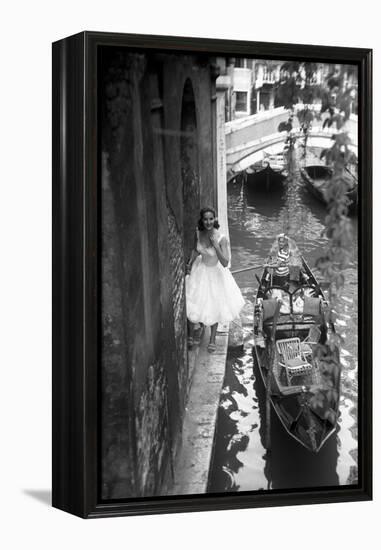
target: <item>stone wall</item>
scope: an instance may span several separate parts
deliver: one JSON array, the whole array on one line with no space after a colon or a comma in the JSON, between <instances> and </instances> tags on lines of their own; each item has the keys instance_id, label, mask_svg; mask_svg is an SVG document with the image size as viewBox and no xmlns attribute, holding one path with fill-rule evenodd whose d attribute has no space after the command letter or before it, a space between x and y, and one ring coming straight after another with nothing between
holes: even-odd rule
<instances>
[{"instance_id":1,"label":"stone wall","mask_svg":"<svg viewBox=\"0 0 381 550\"><path fill-rule=\"evenodd\" d=\"M183 236L181 230L177 227L176 219L169 204L167 205L168 219L168 240L170 256L170 275L172 290L173 324L176 348L176 360L178 367L178 371L177 375L179 388L183 389L186 385L187 371L186 330L187 332L186 319L185 288L184 280L185 276L185 260ZM181 391L181 399L183 403L186 398L184 391Z\"/></svg>"},{"instance_id":2,"label":"stone wall","mask_svg":"<svg viewBox=\"0 0 381 550\"><path fill-rule=\"evenodd\" d=\"M207 58L171 54L133 53L127 49L105 48L100 51L100 123L102 150L102 183L101 206L102 236L102 358L100 418L101 422L102 499L110 499L163 494L171 483L171 466L181 438L181 428L189 383L186 344L185 263L200 207L206 204L216 205L216 185L213 158L215 148L214 115L215 76ZM192 169L190 179L183 167Z\"/></svg>"}]
</instances>

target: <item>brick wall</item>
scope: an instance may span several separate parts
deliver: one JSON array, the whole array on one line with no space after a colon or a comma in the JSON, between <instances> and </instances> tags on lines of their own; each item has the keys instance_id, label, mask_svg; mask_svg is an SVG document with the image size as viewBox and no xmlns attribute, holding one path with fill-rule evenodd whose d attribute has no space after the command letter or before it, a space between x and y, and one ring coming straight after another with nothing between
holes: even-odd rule
<instances>
[{"instance_id":1,"label":"brick wall","mask_svg":"<svg viewBox=\"0 0 381 550\"><path fill-rule=\"evenodd\" d=\"M167 205L168 219L168 240L170 255L170 271L172 287L172 300L174 319L174 326L178 371L178 378L179 386L183 391L181 393L181 401L183 405L186 398L185 389L187 385L187 362L186 331L187 331L186 322L185 286L184 284L185 272L183 242L182 232L177 226L175 217L169 205Z\"/></svg>"},{"instance_id":2,"label":"brick wall","mask_svg":"<svg viewBox=\"0 0 381 550\"><path fill-rule=\"evenodd\" d=\"M168 389L165 372L162 364L158 362L148 368L145 391L141 394L136 413L137 443L137 477L138 481L137 494L147 496L159 494L165 481L168 465L170 469L172 465L167 462L171 460L171 439L168 426Z\"/></svg>"}]
</instances>

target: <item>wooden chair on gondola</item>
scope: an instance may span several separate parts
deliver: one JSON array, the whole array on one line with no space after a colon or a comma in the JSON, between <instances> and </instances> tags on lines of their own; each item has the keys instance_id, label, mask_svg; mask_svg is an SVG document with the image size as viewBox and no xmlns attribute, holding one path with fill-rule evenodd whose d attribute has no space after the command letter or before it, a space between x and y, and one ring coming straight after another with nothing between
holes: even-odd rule
<instances>
[{"instance_id":1,"label":"wooden chair on gondola","mask_svg":"<svg viewBox=\"0 0 381 550\"><path fill-rule=\"evenodd\" d=\"M312 356L313 352L313 346L318 344L321 336L321 332L320 328L316 325L312 325L309 330L307 337L301 342L301 349L302 353L306 356Z\"/></svg>"},{"instance_id":2,"label":"wooden chair on gondola","mask_svg":"<svg viewBox=\"0 0 381 550\"><path fill-rule=\"evenodd\" d=\"M301 347L301 342L299 338L295 337L296 338L281 339L276 342L277 349L280 359L279 363L285 370L288 383L290 385L293 377L311 374L315 375L316 367L307 361Z\"/></svg>"}]
</instances>

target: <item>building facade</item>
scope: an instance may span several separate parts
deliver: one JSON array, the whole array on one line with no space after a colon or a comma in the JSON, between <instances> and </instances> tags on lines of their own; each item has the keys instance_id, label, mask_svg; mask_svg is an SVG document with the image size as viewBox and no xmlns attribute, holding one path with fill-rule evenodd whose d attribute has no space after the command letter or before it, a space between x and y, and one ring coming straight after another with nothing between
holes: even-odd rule
<instances>
[{"instance_id":1,"label":"building facade","mask_svg":"<svg viewBox=\"0 0 381 550\"><path fill-rule=\"evenodd\" d=\"M314 64L243 58L230 58L223 64L225 73L230 78L230 87L226 94L226 122L256 114L278 107L283 106L282 99L277 97L277 90L288 78L293 77L298 88L302 89L306 86L317 89L322 86L337 81L338 85L334 87L333 94L344 93L348 90L354 91L353 98L355 100L358 80L356 68L351 66L318 63ZM322 102L318 92L312 102L316 103Z\"/></svg>"}]
</instances>

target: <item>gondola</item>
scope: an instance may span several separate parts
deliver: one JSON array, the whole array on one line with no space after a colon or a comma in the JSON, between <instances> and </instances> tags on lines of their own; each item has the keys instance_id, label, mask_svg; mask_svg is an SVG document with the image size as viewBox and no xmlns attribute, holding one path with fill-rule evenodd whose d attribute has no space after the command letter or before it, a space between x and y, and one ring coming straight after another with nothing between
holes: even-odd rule
<instances>
[{"instance_id":1,"label":"gondola","mask_svg":"<svg viewBox=\"0 0 381 550\"><path fill-rule=\"evenodd\" d=\"M306 189L320 201L324 204L327 205L326 191L330 184L332 176L332 170L330 167L323 165L310 165L300 169L301 175L306 185ZM358 190L357 179L349 170L348 172L349 189L347 193L348 203L348 210L349 214L353 214L356 212L358 199Z\"/></svg>"},{"instance_id":2,"label":"gondola","mask_svg":"<svg viewBox=\"0 0 381 550\"><path fill-rule=\"evenodd\" d=\"M287 173L283 162L280 162L278 158L271 158L269 157L264 160L256 163L252 165L245 170L245 180L247 192L254 191L282 191L283 189L284 183L287 177Z\"/></svg>"},{"instance_id":3,"label":"gondola","mask_svg":"<svg viewBox=\"0 0 381 550\"><path fill-rule=\"evenodd\" d=\"M325 344L335 332L333 324L326 321L327 302L320 286L305 260L295 245L290 262L290 281L287 288L274 286L272 282L273 267L269 264L264 269L255 298L254 319L254 343L253 354L272 406L287 433L298 442L313 453L319 452L325 443L336 431L339 410L340 388L340 360L338 346L333 347L330 357L326 356L327 350ZM332 359L337 367L332 368Z\"/></svg>"}]
</instances>

